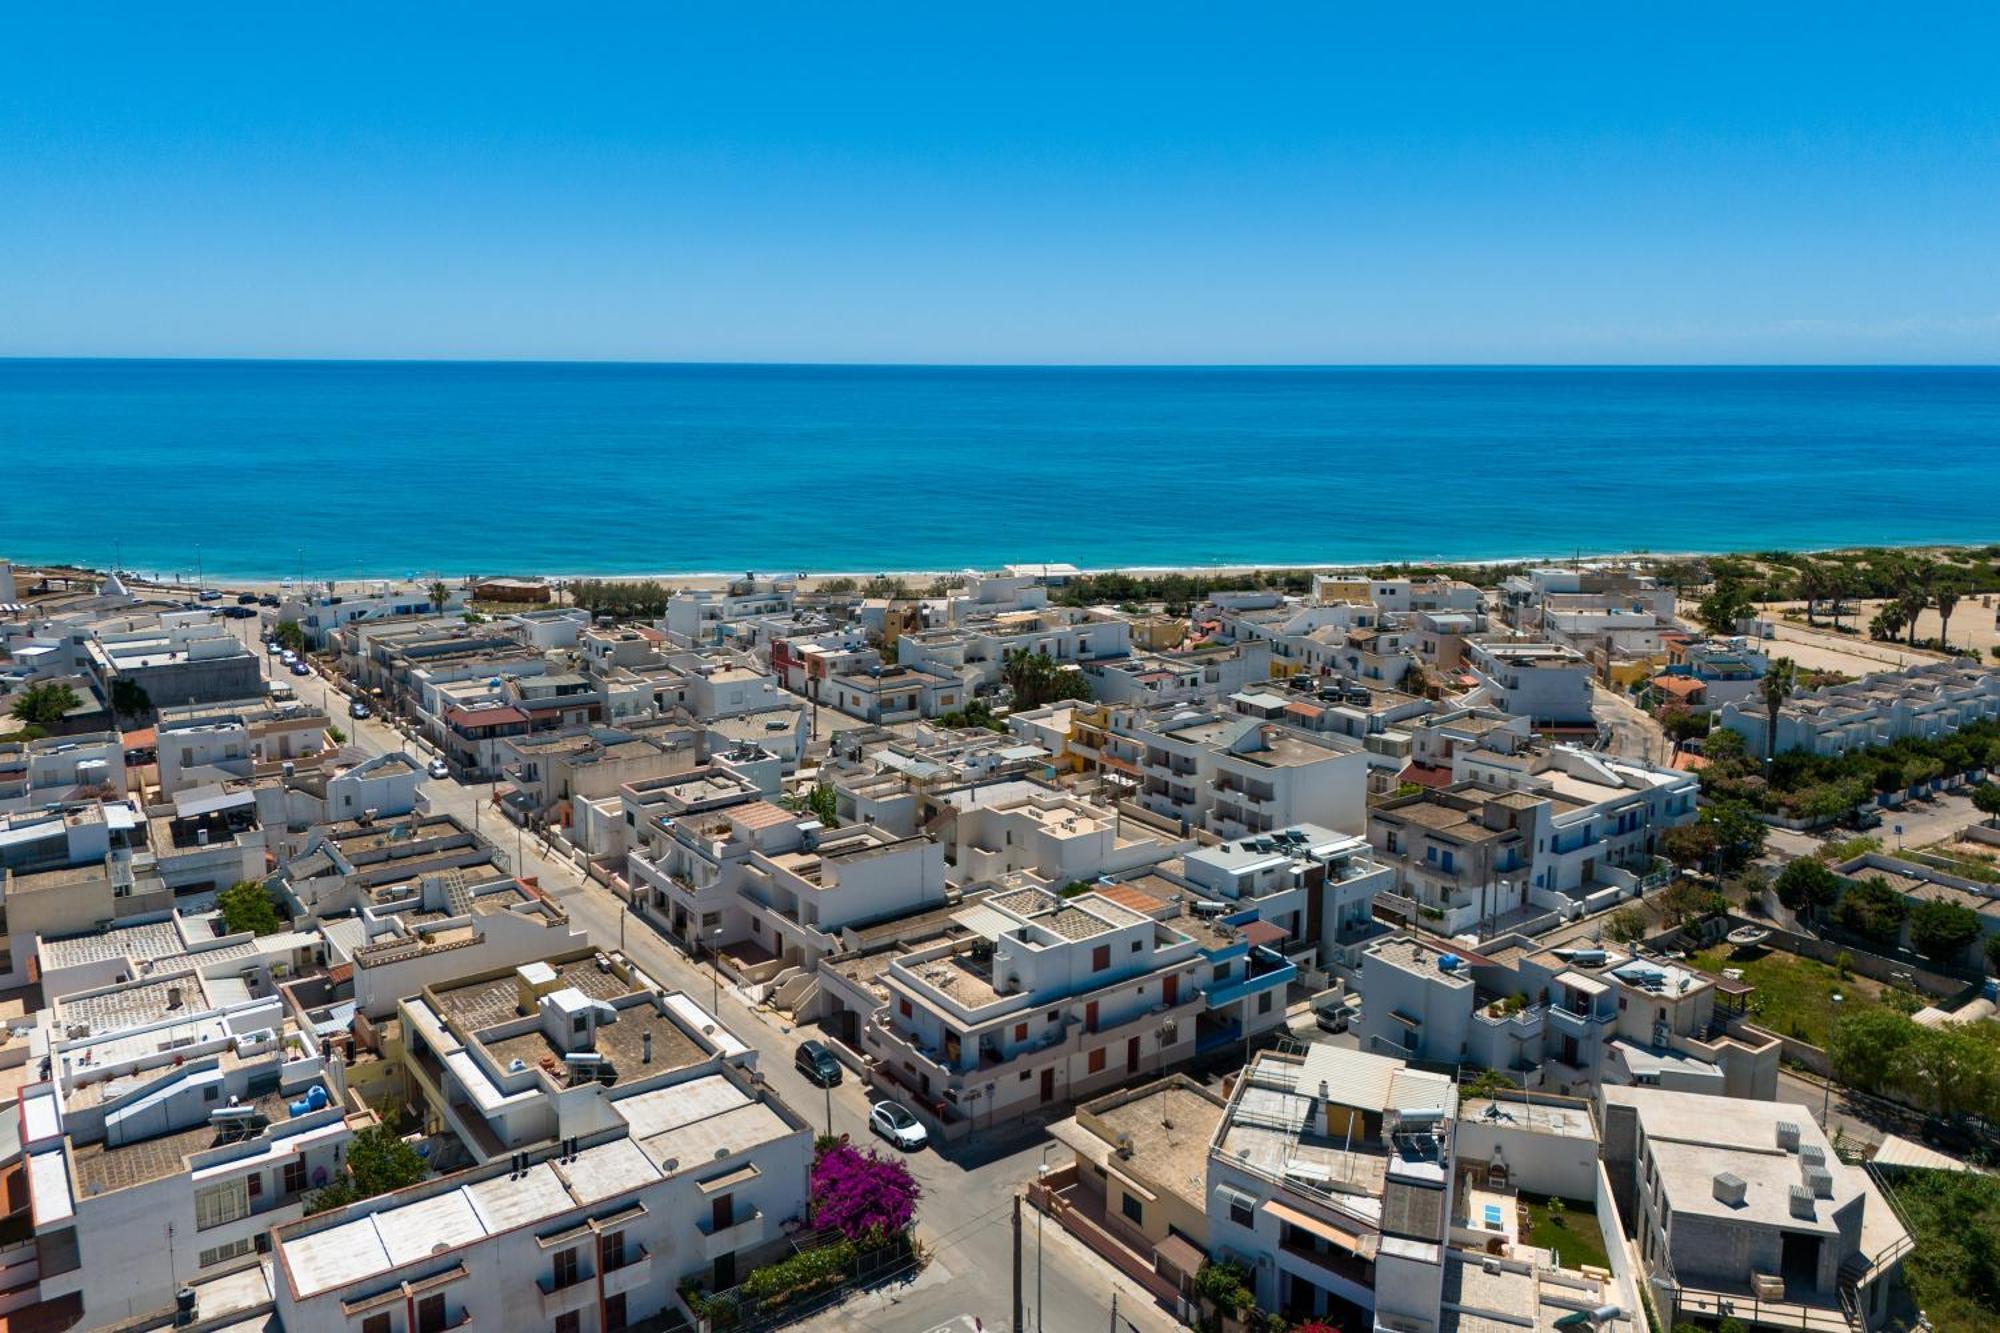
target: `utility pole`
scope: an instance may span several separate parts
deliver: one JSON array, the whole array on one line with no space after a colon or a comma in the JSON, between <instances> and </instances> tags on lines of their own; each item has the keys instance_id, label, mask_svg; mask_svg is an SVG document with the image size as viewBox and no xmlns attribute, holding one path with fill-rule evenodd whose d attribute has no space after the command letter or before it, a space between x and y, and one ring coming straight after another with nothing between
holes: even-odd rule
<instances>
[{"instance_id":1,"label":"utility pole","mask_svg":"<svg viewBox=\"0 0 2000 1333\"><path fill-rule=\"evenodd\" d=\"M1118 1291L1114 1288L1112 1296L1110 1315L1110 1333L1117 1333L1119 1320L1118 1315Z\"/></svg>"},{"instance_id":2,"label":"utility pole","mask_svg":"<svg viewBox=\"0 0 2000 1333\"><path fill-rule=\"evenodd\" d=\"M1022 1281L1022 1260L1023 1232L1021 1214L1022 1197L1018 1192L1014 1195L1012 1224L1013 1240L1013 1317L1011 1327L1014 1333L1025 1333Z\"/></svg>"},{"instance_id":3,"label":"utility pole","mask_svg":"<svg viewBox=\"0 0 2000 1333\"><path fill-rule=\"evenodd\" d=\"M822 1084L825 1100L825 1118L826 1134L830 1139L833 1135L833 1130L831 1118L831 1083Z\"/></svg>"}]
</instances>

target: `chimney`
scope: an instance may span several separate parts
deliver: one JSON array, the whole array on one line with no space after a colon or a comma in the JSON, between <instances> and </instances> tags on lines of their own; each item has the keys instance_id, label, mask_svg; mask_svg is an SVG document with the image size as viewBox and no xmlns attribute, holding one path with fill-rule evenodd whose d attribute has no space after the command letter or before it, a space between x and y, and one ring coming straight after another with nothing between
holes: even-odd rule
<instances>
[{"instance_id":1,"label":"chimney","mask_svg":"<svg viewBox=\"0 0 2000 1333\"><path fill-rule=\"evenodd\" d=\"M1732 1173L1725 1172L1714 1175L1712 1185L1713 1198L1731 1207L1741 1207L1745 1201L1747 1190L1746 1181Z\"/></svg>"},{"instance_id":2,"label":"chimney","mask_svg":"<svg viewBox=\"0 0 2000 1333\"><path fill-rule=\"evenodd\" d=\"M650 1064L652 1059L653 1036L651 1032L647 1031L642 1036L642 1064Z\"/></svg>"}]
</instances>

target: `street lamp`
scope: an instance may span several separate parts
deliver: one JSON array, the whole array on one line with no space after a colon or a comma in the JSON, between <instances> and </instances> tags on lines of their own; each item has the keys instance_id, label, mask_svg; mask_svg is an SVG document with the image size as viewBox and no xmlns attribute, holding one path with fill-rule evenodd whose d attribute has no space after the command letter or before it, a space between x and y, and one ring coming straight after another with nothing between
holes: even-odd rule
<instances>
[{"instance_id":1,"label":"street lamp","mask_svg":"<svg viewBox=\"0 0 2000 1333\"><path fill-rule=\"evenodd\" d=\"M1830 1116L1830 1101L1832 1080L1830 1072L1826 1082L1823 1101L1822 1122L1823 1131L1828 1127ZM1844 1001L1843 993L1836 991L1831 993L1830 1000L1833 1007L1833 1014L1837 1016L1838 1008ZM1833 1021L1837 1021L1837 1017L1830 1019L1829 1032Z\"/></svg>"},{"instance_id":2,"label":"street lamp","mask_svg":"<svg viewBox=\"0 0 2000 1333\"><path fill-rule=\"evenodd\" d=\"M1049 1173L1047 1154L1056 1144L1044 1144L1036 1178L1044 1190L1036 1218L1036 1333L1042 1333L1042 1233L1043 1217L1049 1205L1046 1177Z\"/></svg>"},{"instance_id":3,"label":"street lamp","mask_svg":"<svg viewBox=\"0 0 2000 1333\"><path fill-rule=\"evenodd\" d=\"M710 938L711 964L713 979L712 1015L720 1025L719 998L720 970L719 961L719 944L724 931L721 927L717 927Z\"/></svg>"}]
</instances>

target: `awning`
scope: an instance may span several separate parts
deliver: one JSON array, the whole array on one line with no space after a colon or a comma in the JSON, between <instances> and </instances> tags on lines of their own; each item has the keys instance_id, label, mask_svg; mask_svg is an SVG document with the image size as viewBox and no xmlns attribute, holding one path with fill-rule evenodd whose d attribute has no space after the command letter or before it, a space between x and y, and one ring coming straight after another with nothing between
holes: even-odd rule
<instances>
[{"instance_id":1,"label":"awning","mask_svg":"<svg viewBox=\"0 0 2000 1333\"><path fill-rule=\"evenodd\" d=\"M228 792L217 786L203 786L184 792L175 798L176 815L182 818L187 818L255 805L255 793L248 790Z\"/></svg>"},{"instance_id":2,"label":"awning","mask_svg":"<svg viewBox=\"0 0 2000 1333\"><path fill-rule=\"evenodd\" d=\"M1325 1221L1276 1201L1266 1201L1263 1206L1268 1214L1322 1239L1357 1258L1369 1258L1374 1251L1373 1237L1352 1235Z\"/></svg>"},{"instance_id":3,"label":"awning","mask_svg":"<svg viewBox=\"0 0 2000 1333\"><path fill-rule=\"evenodd\" d=\"M1153 1247L1156 1266L1162 1265L1183 1276L1193 1277L1207 1259L1202 1251L1185 1238L1175 1234L1171 1234Z\"/></svg>"},{"instance_id":4,"label":"awning","mask_svg":"<svg viewBox=\"0 0 2000 1333\"><path fill-rule=\"evenodd\" d=\"M1254 947L1270 947L1288 938L1290 933L1274 923L1263 920L1254 920L1237 927L1240 933L1248 944Z\"/></svg>"}]
</instances>

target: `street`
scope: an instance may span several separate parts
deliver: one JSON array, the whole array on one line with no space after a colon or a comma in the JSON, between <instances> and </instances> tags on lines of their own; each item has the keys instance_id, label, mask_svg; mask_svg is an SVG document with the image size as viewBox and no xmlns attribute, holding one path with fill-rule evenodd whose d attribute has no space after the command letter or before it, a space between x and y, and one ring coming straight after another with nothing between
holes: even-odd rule
<instances>
[{"instance_id":1,"label":"street","mask_svg":"<svg viewBox=\"0 0 2000 1333\"><path fill-rule=\"evenodd\" d=\"M977 1135L943 1150L928 1148L906 1157L923 1192L917 1235L934 1260L918 1278L861 1294L801 1322L798 1327L922 1333L941 1328L1005 1332L1010 1326L1013 1285L1012 1197L1034 1177L1046 1146L1052 1167L1069 1157L1035 1122ZM724 1024L759 1051L758 1067L777 1094L818 1132L845 1134L886 1154L898 1151L868 1133L866 1091L851 1071L831 1091L812 1084L793 1066L794 1047L805 1038L776 1012L756 1008L723 978L665 941L606 887L588 879L567 858L485 807L491 787L426 778L421 787L430 809L475 824L514 860L515 874L534 879L601 948L621 950L665 989L685 992L706 1007L716 1004ZM1070 1330L1107 1328L1115 1288L1121 1325L1148 1333L1180 1327L1140 1289L1051 1223L1047 1223L1040 1282L1044 1328ZM357 720L348 716L350 697L316 672L308 677L283 676L303 701L322 707L355 748L368 755L401 748L426 763L431 752L379 717ZM1024 1206L1023 1288L1029 1329L1036 1328L1035 1211ZM254 621L236 621L250 646L261 654Z\"/></svg>"}]
</instances>

